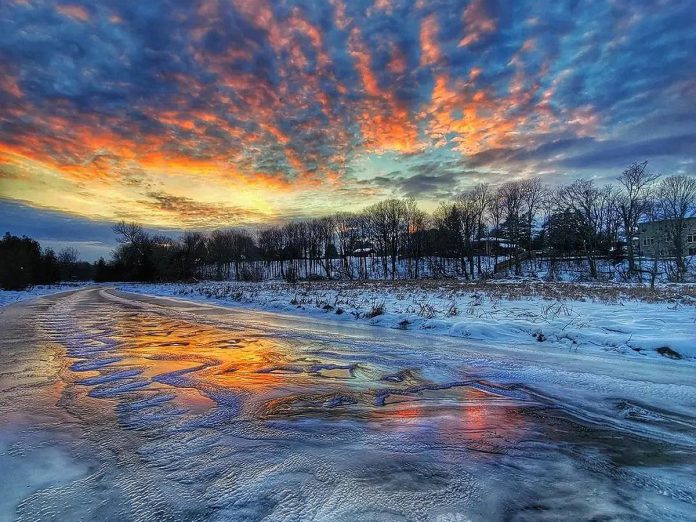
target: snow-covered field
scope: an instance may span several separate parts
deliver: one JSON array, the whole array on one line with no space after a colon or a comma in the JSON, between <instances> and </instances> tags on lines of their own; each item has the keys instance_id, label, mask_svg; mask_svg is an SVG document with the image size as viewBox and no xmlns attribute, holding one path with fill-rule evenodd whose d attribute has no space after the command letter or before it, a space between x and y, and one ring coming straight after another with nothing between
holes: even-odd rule
<instances>
[{"instance_id":1,"label":"snow-covered field","mask_svg":"<svg viewBox=\"0 0 696 522\"><path fill-rule=\"evenodd\" d=\"M78 283L64 283L52 285L40 285L34 286L26 290L12 291L0 290L0 307L19 301L56 293L60 292L73 290L93 284L89 282L80 282Z\"/></svg>"},{"instance_id":2,"label":"snow-covered field","mask_svg":"<svg viewBox=\"0 0 696 522\"><path fill-rule=\"evenodd\" d=\"M206 282L191 284L120 284L117 288L126 291L196 300L211 300L222 306L241 306L261 310L287 312L340 321L355 321L381 327L451 336L540 350L569 351L576 353L614 353L618 356L661 359L670 358L691 362L696 361L696 286L662 286L655 293L638 286L564 284L521 281L509 281L490 284L463 284L454 282L386 283L341 283L335 282L295 284L273 283Z\"/></svg>"}]
</instances>

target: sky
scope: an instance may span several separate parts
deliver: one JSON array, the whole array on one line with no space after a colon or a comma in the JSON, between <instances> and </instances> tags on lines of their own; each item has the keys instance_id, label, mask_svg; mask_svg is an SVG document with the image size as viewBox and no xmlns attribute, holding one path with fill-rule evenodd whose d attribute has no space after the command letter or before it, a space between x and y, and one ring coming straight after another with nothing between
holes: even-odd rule
<instances>
[{"instance_id":1,"label":"sky","mask_svg":"<svg viewBox=\"0 0 696 522\"><path fill-rule=\"evenodd\" d=\"M661 1L317 0L129 0L89 1L3 0L0 4L0 230L27 234L52 244L75 246L91 259L114 244L109 224L122 219L169 231L260 225L361 207L387 197L413 197L426 209L480 182L495 184L535 176L552 185L584 177L610 182L631 162L647 160L658 173L696 175L696 4L692 1Z\"/></svg>"}]
</instances>

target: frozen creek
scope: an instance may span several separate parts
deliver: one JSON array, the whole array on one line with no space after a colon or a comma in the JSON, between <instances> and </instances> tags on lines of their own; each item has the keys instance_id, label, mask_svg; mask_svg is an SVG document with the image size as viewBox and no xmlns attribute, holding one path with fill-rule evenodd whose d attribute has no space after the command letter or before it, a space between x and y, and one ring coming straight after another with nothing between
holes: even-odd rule
<instances>
[{"instance_id":1,"label":"frozen creek","mask_svg":"<svg viewBox=\"0 0 696 522\"><path fill-rule=\"evenodd\" d=\"M6 307L0 311L0 419L0 520L475 520L696 520L696 365L682 361L644 361L513 350L474 342L294 318L276 314L237 310L91 288Z\"/></svg>"}]
</instances>

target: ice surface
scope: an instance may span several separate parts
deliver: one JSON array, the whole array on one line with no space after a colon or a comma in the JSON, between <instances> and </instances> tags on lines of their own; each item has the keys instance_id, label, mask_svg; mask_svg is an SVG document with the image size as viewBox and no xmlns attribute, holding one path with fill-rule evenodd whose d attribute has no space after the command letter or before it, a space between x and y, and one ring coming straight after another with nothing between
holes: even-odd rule
<instances>
[{"instance_id":1,"label":"ice surface","mask_svg":"<svg viewBox=\"0 0 696 522\"><path fill-rule=\"evenodd\" d=\"M625 358L618 369L613 356L591 357L562 352L542 358L538 353L452 338L340 324L327 325L274 315L137 299L105 290L87 290L64 297L52 297L2 317L10 332L3 342L0 413L14 431L3 431L1 463L18 470L2 488L2 512L28 521L36 518L122 520L554 520L563 519L686 520L696 518L696 435L694 367L688 362ZM38 464L47 466L45 476L36 478Z\"/></svg>"},{"instance_id":2,"label":"ice surface","mask_svg":"<svg viewBox=\"0 0 696 522\"><path fill-rule=\"evenodd\" d=\"M51 445L46 433L22 433L6 426L0 429L0 487L2 492L0 496L0 520L10 520L14 518L15 510L22 500L39 492L58 488L70 484L87 474L89 468L82 462L74 461L65 451Z\"/></svg>"}]
</instances>

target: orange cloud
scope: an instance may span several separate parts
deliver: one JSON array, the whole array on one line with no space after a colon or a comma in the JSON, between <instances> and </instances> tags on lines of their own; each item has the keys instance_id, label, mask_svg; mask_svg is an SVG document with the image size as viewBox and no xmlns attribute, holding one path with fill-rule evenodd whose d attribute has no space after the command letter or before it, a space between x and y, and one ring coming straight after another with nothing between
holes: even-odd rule
<instances>
[{"instance_id":1,"label":"orange cloud","mask_svg":"<svg viewBox=\"0 0 696 522\"><path fill-rule=\"evenodd\" d=\"M6 73L2 73L4 74L0 74L0 90L8 94L14 98L18 98L22 97L23 93L18 83L18 79Z\"/></svg>"},{"instance_id":2,"label":"orange cloud","mask_svg":"<svg viewBox=\"0 0 696 522\"><path fill-rule=\"evenodd\" d=\"M431 14L422 21L420 33L421 57L421 66L432 66L441 60L441 54L437 40L438 26L436 16Z\"/></svg>"},{"instance_id":3,"label":"orange cloud","mask_svg":"<svg viewBox=\"0 0 696 522\"><path fill-rule=\"evenodd\" d=\"M407 105L396 98L393 92L381 89L372 70L372 60L371 55L362 41L362 37L359 29L355 26L350 33L349 52L355 61L355 65L363 86L365 97L363 108L358 117L365 148L369 151L376 152L392 151L405 152L413 152L421 148L418 138L418 132Z\"/></svg>"},{"instance_id":4,"label":"orange cloud","mask_svg":"<svg viewBox=\"0 0 696 522\"><path fill-rule=\"evenodd\" d=\"M392 44L391 51L391 55L390 60L388 66L388 70L393 74L398 76L406 72L407 65L406 58L401 50L394 44Z\"/></svg>"},{"instance_id":5,"label":"orange cloud","mask_svg":"<svg viewBox=\"0 0 696 522\"><path fill-rule=\"evenodd\" d=\"M338 29L345 30L351 21L346 14L346 9L343 0L330 0L331 5L334 7L334 20Z\"/></svg>"},{"instance_id":6,"label":"orange cloud","mask_svg":"<svg viewBox=\"0 0 696 522\"><path fill-rule=\"evenodd\" d=\"M56 10L61 14L79 21L84 22L89 21L91 17L89 11L85 8L81 6L72 4L64 4L56 6Z\"/></svg>"},{"instance_id":7,"label":"orange cloud","mask_svg":"<svg viewBox=\"0 0 696 522\"><path fill-rule=\"evenodd\" d=\"M465 35L460 41L459 46L467 46L475 43L479 41L486 35L496 30L496 21L488 15L485 6L485 0L473 0L467 7L464 12L463 18Z\"/></svg>"},{"instance_id":8,"label":"orange cloud","mask_svg":"<svg viewBox=\"0 0 696 522\"><path fill-rule=\"evenodd\" d=\"M422 116L427 122L427 132L437 145L443 145L448 141L455 143L458 150L466 154L474 154L488 148L499 147L506 143L523 123L526 119L510 115L508 111L516 105L512 98L493 98L483 89L477 89L473 82L457 83L456 88L452 88L452 82L448 75L444 73L436 76L429 109ZM479 72L472 76L477 77Z\"/></svg>"}]
</instances>

